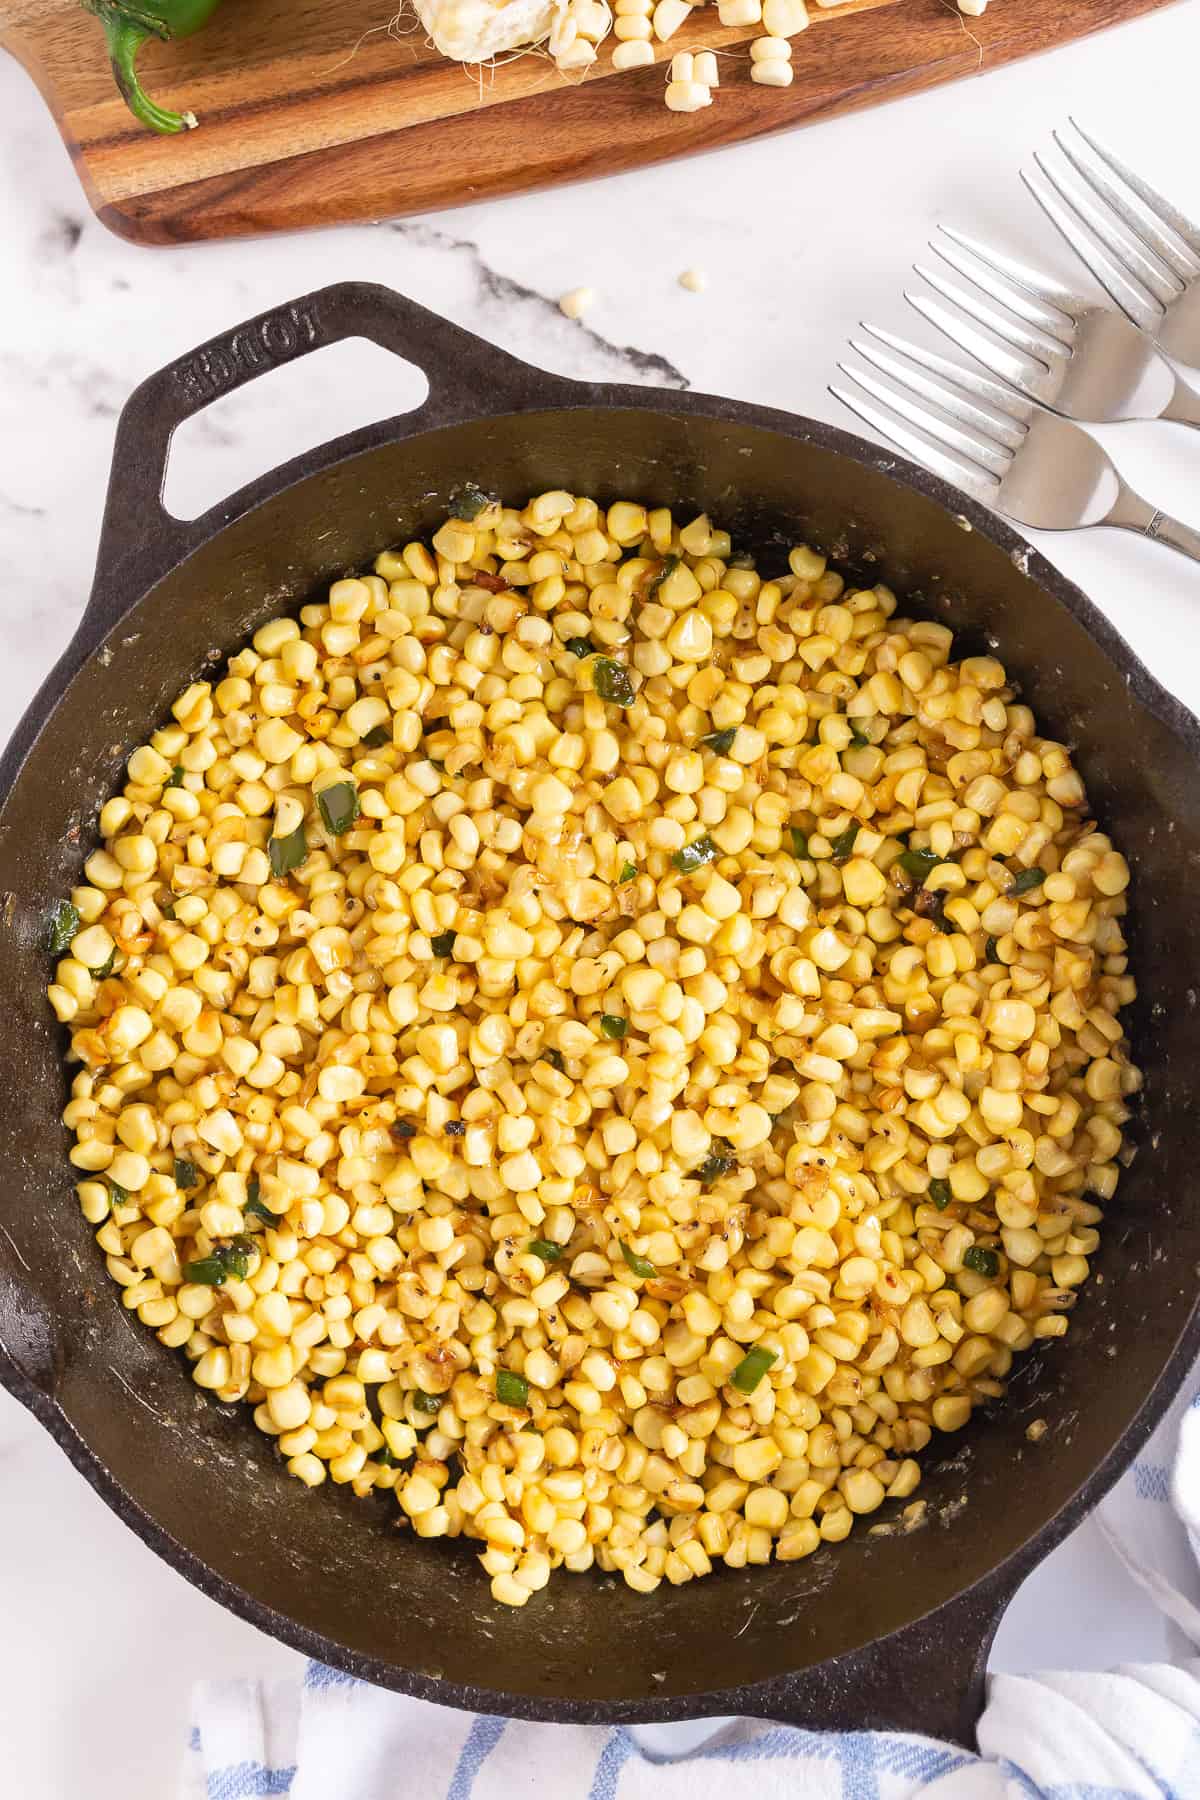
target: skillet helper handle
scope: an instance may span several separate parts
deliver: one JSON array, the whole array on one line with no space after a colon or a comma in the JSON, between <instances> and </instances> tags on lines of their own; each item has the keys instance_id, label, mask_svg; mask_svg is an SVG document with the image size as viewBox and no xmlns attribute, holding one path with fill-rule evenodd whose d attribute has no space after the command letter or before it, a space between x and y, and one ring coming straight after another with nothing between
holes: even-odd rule
<instances>
[{"instance_id":1,"label":"skillet helper handle","mask_svg":"<svg viewBox=\"0 0 1200 1800\"><path fill-rule=\"evenodd\" d=\"M423 404L406 416L405 434L560 401L576 384L534 369L384 285L343 281L273 308L215 337L146 378L128 399L118 422L90 611L102 627L115 611L117 595L150 585L235 511L227 500L191 522L178 520L167 512L161 500L171 443L176 428L209 405L273 369L348 338L363 337L413 364L426 376L430 390ZM353 433L305 456L304 474L325 468L357 447ZM273 491L285 484L291 467L286 464L268 477Z\"/></svg>"},{"instance_id":2,"label":"skillet helper handle","mask_svg":"<svg viewBox=\"0 0 1200 1800\"><path fill-rule=\"evenodd\" d=\"M984 1704L987 1658L1005 1608L1031 1563L1014 1571L1003 1569L906 1628L815 1668L757 1688L750 1711L759 1716L818 1731L885 1731L924 1735L976 1751L976 1729Z\"/></svg>"}]
</instances>

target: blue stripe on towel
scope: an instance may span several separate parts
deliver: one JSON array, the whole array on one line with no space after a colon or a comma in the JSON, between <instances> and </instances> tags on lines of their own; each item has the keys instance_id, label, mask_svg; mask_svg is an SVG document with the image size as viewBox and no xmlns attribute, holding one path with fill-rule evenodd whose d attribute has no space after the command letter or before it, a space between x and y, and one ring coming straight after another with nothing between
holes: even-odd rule
<instances>
[{"instance_id":1,"label":"blue stripe on towel","mask_svg":"<svg viewBox=\"0 0 1200 1800\"><path fill-rule=\"evenodd\" d=\"M866 1732L827 1734L786 1726L774 1726L753 1736L700 1747L679 1761L746 1763L768 1760L837 1763L841 1766L844 1800L879 1800L879 1773L888 1773L927 1783L974 1762L975 1758L930 1742L896 1739L886 1734ZM587 1800L616 1800L621 1769L629 1759L642 1753L626 1727L614 1728L603 1744Z\"/></svg>"},{"instance_id":2,"label":"blue stripe on towel","mask_svg":"<svg viewBox=\"0 0 1200 1800\"><path fill-rule=\"evenodd\" d=\"M735 1742L702 1747L692 1754L692 1760L724 1760L741 1762L777 1758L842 1762L848 1798L875 1794L878 1770L928 1782L973 1762L974 1758L931 1742L896 1739L887 1734L869 1732L819 1733L800 1728L777 1726L754 1737Z\"/></svg>"},{"instance_id":3,"label":"blue stripe on towel","mask_svg":"<svg viewBox=\"0 0 1200 1800\"><path fill-rule=\"evenodd\" d=\"M839 1747L842 1763L843 1800L879 1800L876 1747L873 1733L854 1733L840 1736L835 1740Z\"/></svg>"},{"instance_id":4,"label":"blue stripe on towel","mask_svg":"<svg viewBox=\"0 0 1200 1800\"><path fill-rule=\"evenodd\" d=\"M894 1738L887 1734L874 1734L879 1767L888 1773L929 1782L974 1763L977 1758L928 1741L924 1742Z\"/></svg>"},{"instance_id":5,"label":"blue stripe on towel","mask_svg":"<svg viewBox=\"0 0 1200 1800\"><path fill-rule=\"evenodd\" d=\"M506 1729L508 1719L493 1715L476 1715L462 1749L447 1792L446 1800L469 1800L478 1774L484 1762L494 1749Z\"/></svg>"},{"instance_id":6,"label":"blue stripe on towel","mask_svg":"<svg viewBox=\"0 0 1200 1800\"><path fill-rule=\"evenodd\" d=\"M359 1679L314 1660L310 1660L307 1664L303 1680L304 1689L314 1691L339 1686L353 1687L359 1685Z\"/></svg>"},{"instance_id":7,"label":"blue stripe on towel","mask_svg":"<svg viewBox=\"0 0 1200 1800\"><path fill-rule=\"evenodd\" d=\"M1169 1499L1170 1470L1163 1465L1139 1462L1134 1462L1133 1471L1136 1496L1140 1499L1166 1503Z\"/></svg>"},{"instance_id":8,"label":"blue stripe on towel","mask_svg":"<svg viewBox=\"0 0 1200 1800\"><path fill-rule=\"evenodd\" d=\"M207 1800L267 1800L269 1796L284 1800L290 1793L296 1770L295 1766L271 1769L258 1762L243 1762L210 1772L207 1777Z\"/></svg>"},{"instance_id":9,"label":"blue stripe on towel","mask_svg":"<svg viewBox=\"0 0 1200 1800\"><path fill-rule=\"evenodd\" d=\"M636 1745L625 1727L614 1727L602 1747L587 1800L614 1800L619 1774L625 1763L635 1751Z\"/></svg>"}]
</instances>

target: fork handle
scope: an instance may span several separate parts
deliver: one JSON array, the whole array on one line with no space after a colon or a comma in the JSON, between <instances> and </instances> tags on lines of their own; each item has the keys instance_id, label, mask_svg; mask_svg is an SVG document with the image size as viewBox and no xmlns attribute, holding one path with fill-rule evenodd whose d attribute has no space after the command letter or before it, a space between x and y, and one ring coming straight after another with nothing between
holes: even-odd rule
<instances>
[{"instance_id":1,"label":"fork handle","mask_svg":"<svg viewBox=\"0 0 1200 1800\"><path fill-rule=\"evenodd\" d=\"M1181 378L1177 378L1174 393L1169 403L1160 416L1164 419L1182 423L1200 429L1200 393Z\"/></svg>"},{"instance_id":2,"label":"fork handle","mask_svg":"<svg viewBox=\"0 0 1200 1800\"><path fill-rule=\"evenodd\" d=\"M1162 543L1200 562L1200 532L1151 505L1123 484L1118 498L1104 523L1133 531Z\"/></svg>"}]
</instances>

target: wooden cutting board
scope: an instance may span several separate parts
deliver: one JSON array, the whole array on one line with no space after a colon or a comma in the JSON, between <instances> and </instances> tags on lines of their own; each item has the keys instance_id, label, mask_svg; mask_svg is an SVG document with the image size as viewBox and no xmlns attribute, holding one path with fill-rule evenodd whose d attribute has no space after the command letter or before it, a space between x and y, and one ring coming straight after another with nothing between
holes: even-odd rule
<instances>
[{"instance_id":1,"label":"wooden cutting board","mask_svg":"<svg viewBox=\"0 0 1200 1800\"><path fill-rule=\"evenodd\" d=\"M813 27L794 42L795 84L784 90L752 84L746 45L757 32L721 28L714 5L700 6L670 44L657 46L660 64L677 49L703 46L737 52L721 62L721 87L710 107L692 116L669 113L662 103L664 68L612 72L606 46L586 79L568 83L542 55L524 54L492 69L469 71L432 51L413 15L387 28L400 0L227 0L205 32L178 45L146 44L141 63L147 88L163 104L196 111L201 127L179 137L159 138L135 124L114 91L98 23L71 0L0 0L0 42L24 62L50 106L92 205L105 224L137 243L170 243L399 216L640 166L745 139L982 71L1156 9L1163 0L993 0L982 18L963 19L948 0L854 0L830 10L809 2Z\"/></svg>"}]
</instances>

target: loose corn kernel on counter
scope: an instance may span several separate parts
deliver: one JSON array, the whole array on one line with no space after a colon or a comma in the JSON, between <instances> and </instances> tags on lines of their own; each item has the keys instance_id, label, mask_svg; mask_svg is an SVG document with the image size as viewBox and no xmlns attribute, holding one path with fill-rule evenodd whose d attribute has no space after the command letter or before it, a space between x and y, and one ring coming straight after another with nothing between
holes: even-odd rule
<instances>
[{"instance_id":1,"label":"loose corn kernel on counter","mask_svg":"<svg viewBox=\"0 0 1200 1800\"><path fill-rule=\"evenodd\" d=\"M100 814L103 844L52 919L54 1012L70 1026L77 1194L124 1302L223 1401L246 1400L298 1480L395 1491L401 1521L422 1537L472 1537L498 1601L522 1606L556 1568L617 1570L640 1593L732 1566L802 1558L919 1484L921 1451L1001 1393L1016 1353L1064 1333L1118 1177L1129 1097L1138 1087L1118 1014L1134 996L1122 928L1129 867L1092 820L1067 748L1044 738L992 656L955 661L945 626L905 618L886 587L854 590L802 545L769 580L706 519L546 492L518 513L469 487L432 541L381 554L372 573L262 627L217 682L190 685Z\"/></svg>"}]
</instances>

